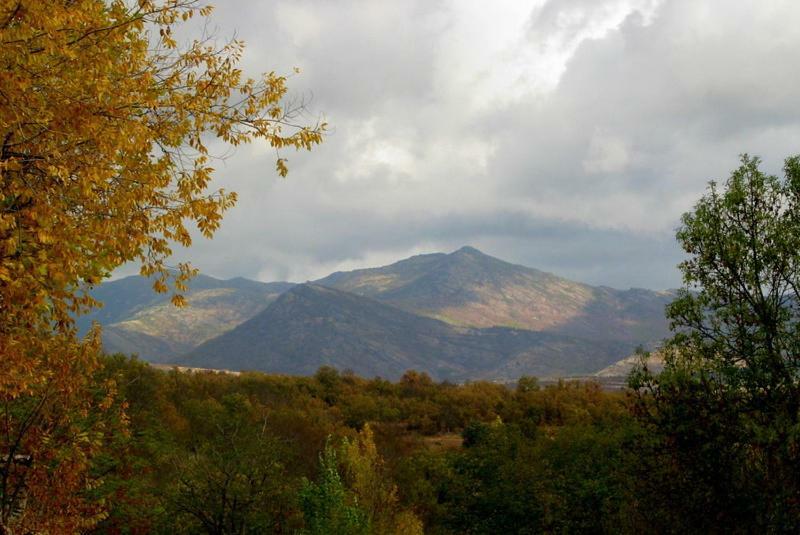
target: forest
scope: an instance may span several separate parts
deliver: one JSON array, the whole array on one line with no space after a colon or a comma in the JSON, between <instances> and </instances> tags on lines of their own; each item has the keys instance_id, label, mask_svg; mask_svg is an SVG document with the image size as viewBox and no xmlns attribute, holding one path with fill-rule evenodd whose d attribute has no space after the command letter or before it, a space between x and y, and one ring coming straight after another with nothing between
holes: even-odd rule
<instances>
[{"instance_id":1,"label":"forest","mask_svg":"<svg viewBox=\"0 0 800 535\"><path fill-rule=\"evenodd\" d=\"M163 371L122 355L107 357L94 380L99 396L112 378L118 390L98 439L103 451L91 463L91 501L108 511L90 533L263 533L352 534L383 533L659 533L772 531L797 526L797 508L791 488L776 489L773 478L741 428L731 429L713 407L700 407L700 403L720 401L686 391L672 400L668 412L656 412L659 400L641 390L605 391L593 382L565 381L542 387L534 377L521 377L515 386L476 381L460 385L434 382L426 375L409 370L399 382L362 378L324 366L312 378L243 373ZM794 459L783 457L784 469L793 467Z\"/></svg>"},{"instance_id":2,"label":"forest","mask_svg":"<svg viewBox=\"0 0 800 535\"><path fill-rule=\"evenodd\" d=\"M635 400L630 393L602 391L595 383L563 382L542 388L529 376L510 386L481 382L458 385L432 382L426 375L408 371L398 383L365 379L323 367L312 377L162 371L119 355L107 359L97 383L115 378L127 425L109 421L104 454L95 461L92 471L99 483L91 492L104 497L110 514L95 527L93 533L456 533L640 532L696 530L701 527L746 527L747 510L729 509L738 518L714 519L686 491L688 474L667 462L671 451L636 418ZM672 479L674 488L661 487Z\"/></svg>"},{"instance_id":3,"label":"forest","mask_svg":"<svg viewBox=\"0 0 800 535\"><path fill-rule=\"evenodd\" d=\"M596 384L568 382L540 389L534 378L522 378L515 387L483 382L458 385L432 382L427 376L409 370L397 384L378 379L368 380L323 367L312 377L273 376L257 373L242 374L165 372L119 355L108 358L99 382L115 376L128 420L125 433L108 433L108 451L94 467L103 482L92 491L106 496L111 514L94 529L97 533L177 532L182 533L423 533L482 533L532 533L546 531L615 531L624 526L633 532L650 518L631 495L637 464L628 453L638 434L621 393L603 392Z\"/></svg>"}]
</instances>

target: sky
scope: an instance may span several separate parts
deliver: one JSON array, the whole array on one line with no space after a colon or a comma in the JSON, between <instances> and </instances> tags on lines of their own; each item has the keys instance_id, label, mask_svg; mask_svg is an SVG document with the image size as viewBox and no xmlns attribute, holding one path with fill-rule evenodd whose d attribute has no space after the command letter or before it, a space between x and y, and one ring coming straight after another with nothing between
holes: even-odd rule
<instances>
[{"instance_id":1,"label":"sky","mask_svg":"<svg viewBox=\"0 0 800 535\"><path fill-rule=\"evenodd\" d=\"M795 0L495 0L491 2L472 0L218 0L211 24L220 38L238 37L246 42L245 73L301 71L289 78L290 95L306 102L307 122L323 118L331 127L323 145L308 153L285 152L291 172L285 180L274 174L275 151L259 143L242 147L216 163L215 185L239 192L239 200L212 241L199 238L189 250L177 251L176 260L189 260L204 273L223 278L239 276L262 280L308 281L335 271L387 264L414 254L451 251L468 244L499 258L596 285L661 289L679 287L681 251L674 238L681 214L691 209L711 180L724 181L743 152L763 157L764 169L779 174L784 157L800 152L800 3Z\"/></svg>"}]
</instances>

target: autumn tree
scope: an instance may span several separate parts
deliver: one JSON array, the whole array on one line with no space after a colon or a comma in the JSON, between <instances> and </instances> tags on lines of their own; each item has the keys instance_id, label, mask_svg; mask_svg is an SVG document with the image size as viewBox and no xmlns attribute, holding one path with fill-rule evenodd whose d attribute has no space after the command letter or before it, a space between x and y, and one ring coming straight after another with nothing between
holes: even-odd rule
<instances>
[{"instance_id":1,"label":"autumn tree","mask_svg":"<svg viewBox=\"0 0 800 535\"><path fill-rule=\"evenodd\" d=\"M206 37L181 45L174 36L174 28L194 17L207 17L212 9L193 0L87 0L46 2L18 0L0 0L0 260L0 409L0 530L76 532L102 513L102 508L89 507L79 491L91 485L85 463L98 443L94 438L78 449L79 422L105 403L90 401L88 379L97 365L98 333L94 330L86 340L77 340L72 318L96 305L86 291L124 262L139 261L142 275L153 277L155 291L167 291L172 272L167 262L174 244L191 245L193 225L206 237L213 236L225 211L237 200L233 192L209 190L213 171L209 143L214 139L233 146L259 140L276 149L310 149L322 140L324 124L303 126L302 109L286 102L286 77L270 73L256 79L246 78L238 66L244 44L235 40L219 46ZM58 473L62 495L59 507L41 515L35 501ZM182 304L180 292L195 270L181 263L174 272L175 304ZM286 175L286 159L277 156L276 172Z\"/></svg>"},{"instance_id":2,"label":"autumn tree","mask_svg":"<svg viewBox=\"0 0 800 535\"><path fill-rule=\"evenodd\" d=\"M422 524L411 511L404 510L400 507L397 487L392 481L384 462L377 450L372 429L368 423L363 428L354 439L345 439L341 448L341 457L346 478L360 508L364 511L372 533L406 535L422 534Z\"/></svg>"},{"instance_id":3,"label":"autumn tree","mask_svg":"<svg viewBox=\"0 0 800 535\"><path fill-rule=\"evenodd\" d=\"M320 457L320 474L317 482L305 482L300 494L306 527L304 534L386 534L418 535L423 532L422 523L411 511L403 510L399 503L398 492L378 451L370 425L366 424L354 439L345 438L338 452L331 444L329 439Z\"/></svg>"}]
</instances>

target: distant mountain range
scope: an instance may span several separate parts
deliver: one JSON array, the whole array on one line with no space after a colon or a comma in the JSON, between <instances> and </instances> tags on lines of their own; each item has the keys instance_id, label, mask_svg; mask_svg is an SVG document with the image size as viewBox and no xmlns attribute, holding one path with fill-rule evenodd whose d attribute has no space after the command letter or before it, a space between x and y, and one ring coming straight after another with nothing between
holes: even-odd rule
<instances>
[{"instance_id":1,"label":"distant mountain range","mask_svg":"<svg viewBox=\"0 0 800 535\"><path fill-rule=\"evenodd\" d=\"M414 313L436 318L455 325L478 327L499 326L557 333L591 339L612 339L646 344L661 338L666 334L664 307L674 297L673 293L634 289L622 291L606 287L595 287L572 281L534 269L509 263L482 253L473 247L464 247L450 254L441 253L416 256L384 267L336 273L319 280L318 284L376 299Z\"/></svg>"},{"instance_id":2,"label":"distant mountain range","mask_svg":"<svg viewBox=\"0 0 800 535\"><path fill-rule=\"evenodd\" d=\"M415 256L384 267L336 273L309 284L263 283L244 279L218 280L204 275L192 280L186 309L172 308L167 297L153 294L149 281L135 276L103 284L92 294L107 306L79 321L84 330L93 319L104 326L103 344L107 352L135 353L152 362L208 368L310 374L325 364L366 376L399 377L406 369L424 370L436 378L460 381L481 378L511 381L520 375L559 376L594 373L631 354L637 346L651 347L668 334L663 308L675 294L637 289L623 291L574 282L541 271L504 262L468 246L449 254L439 253Z\"/></svg>"},{"instance_id":3,"label":"distant mountain range","mask_svg":"<svg viewBox=\"0 0 800 535\"><path fill-rule=\"evenodd\" d=\"M456 380L481 378L512 379L524 374L569 375L617 360L627 349L625 344L615 341L591 341L550 333L501 327L477 328L457 327L444 322L408 312L372 299L315 284L303 284L290 289L265 310L231 331L202 344L180 362L184 365L209 368L258 369L294 374L313 374L322 364L353 370L360 375L397 378L408 369L423 370L438 378Z\"/></svg>"},{"instance_id":4,"label":"distant mountain range","mask_svg":"<svg viewBox=\"0 0 800 535\"><path fill-rule=\"evenodd\" d=\"M143 359L156 363L175 363L183 355L198 345L231 329L260 312L293 284L284 282L264 283L240 278L221 280L200 274L191 281L187 307L179 310L171 304L169 295L154 293L151 280L137 276L104 283L92 292L93 297L104 303L103 307L78 319L79 330L84 333L94 320L103 326L103 344L106 352L137 354Z\"/></svg>"}]
</instances>

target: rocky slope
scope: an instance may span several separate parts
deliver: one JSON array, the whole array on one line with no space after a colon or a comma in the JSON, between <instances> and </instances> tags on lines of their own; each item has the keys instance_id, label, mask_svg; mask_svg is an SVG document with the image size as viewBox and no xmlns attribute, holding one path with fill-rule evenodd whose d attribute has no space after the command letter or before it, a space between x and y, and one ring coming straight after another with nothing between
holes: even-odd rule
<instances>
[{"instance_id":1,"label":"rocky slope","mask_svg":"<svg viewBox=\"0 0 800 535\"><path fill-rule=\"evenodd\" d=\"M522 374L547 375L592 374L632 353L637 346L653 347L668 334L663 308L674 297L671 293L636 289L624 290L591 286L493 258L467 246L452 253L419 255L383 267L336 273L310 284L293 287L290 283L263 283L242 279L220 280L202 275L191 282L187 308L177 309L169 304L168 296L153 294L149 280L134 276L101 285L93 294L107 306L78 321L84 330L93 319L104 325L104 345L107 352L137 353L147 361L229 369L253 369L289 373L312 373L323 364L352 369L360 374L395 377L410 368L424 370L439 378L460 379L478 378L513 379Z\"/></svg>"},{"instance_id":2,"label":"rocky slope","mask_svg":"<svg viewBox=\"0 0 800 535\"><path fill-rule=\"evenodd\" d=\"M333 274L315 283L373 298L415 313L439 319L456 325L478 327L500 326L556 333L592 339L608 339L649 344L667 336L667 326L664 316L664 307L675 296L670 292L659 292L637 289L623 291L605 287L596 287L576 282L534 269L509 263L484 254L472 247L464 247L450 254L433 254L416 256L388 266Z\"/></svg>"},{"instance_id":3,"label":"rocky slope","mask_svg":"<svg viewBox=\"0 0 800 535\"><path fill-rule=\"evenodd\" d=\"M188 307L179 309L170 304L169 295L153 293L150 281L142 277L134 276L102 284L91 293L95 298L104 303L103 307L77 320L82 333L95 321L103 326L103 349L109 353L119 352L139 355L143 359L153 362L169 362L203 342L227 331L264 309L281 293L293 285L286 283L262 283L241 278L221 280L201 275L191 281L187 296Z\"/></svg>"},{"instance_id":4,"label":"rocky slope","mask_svg":"<svg viewBox=\"0 0 800 535\"><path fill-rule=\"evenodd\" d=\"M588 369L598 369L616 360L626 349L625 344L613 341L604 342L592 341L551 333L496 327L483 329L460 327L405 311L369 298L314 284L304 284L287 291L265 310L232 330L199 346L178 362L182 365L205 368L241 369L293 374L313 374L322 364L351 370L362 376L379 376L396 379L408 369L424 371L438 379L459 380L480 378L495 379L512 379L524 374L541 375L568 375Z\"/></svg>"}]
</instances>

